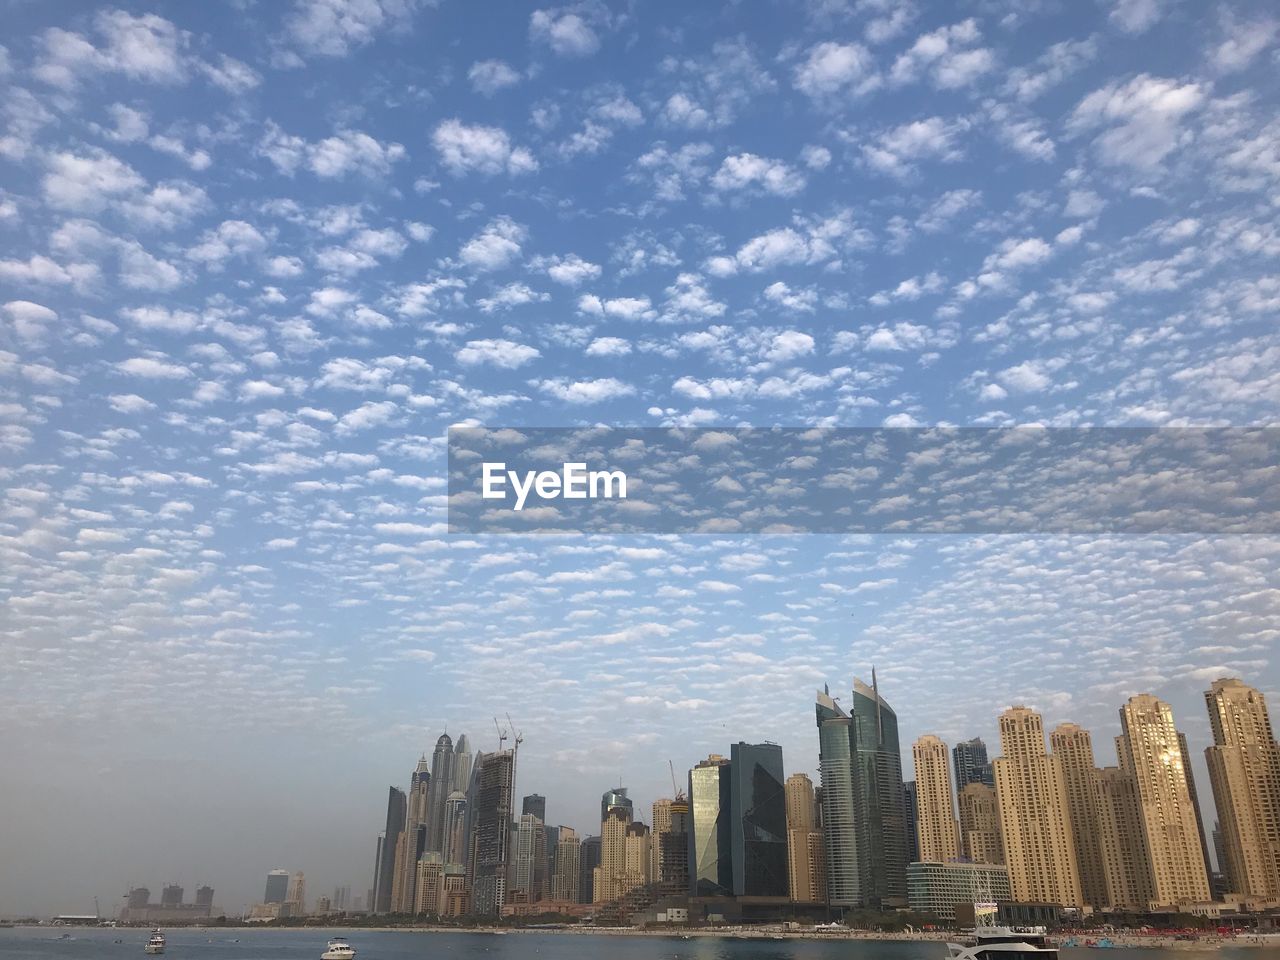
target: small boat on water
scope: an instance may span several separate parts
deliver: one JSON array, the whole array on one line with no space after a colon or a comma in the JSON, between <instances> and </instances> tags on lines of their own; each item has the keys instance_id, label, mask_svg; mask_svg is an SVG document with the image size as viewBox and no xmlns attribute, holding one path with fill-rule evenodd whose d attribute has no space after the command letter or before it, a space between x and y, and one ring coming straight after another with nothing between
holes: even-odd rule
<instances>
[{"instance_id":1,"label":"small boat on water","mask_svg":"<svg viewBox=\"0 0 1280 960\"><path fill-rule=\"evenodd\" d=\"M156 955L163 954L165 949L166 941L164 936L159 929L155 929L152 933L144 948L144 952L149 955Z\"/></svg>"},{"instance_id":2,"label":"small boat on water","mask_svg":"<svg viewBox=\"0 0 1280 960\"><path fill-rule=\"evenodd\" d=\"M1014 927L1010 926L980 926L975 928L972 943L948 943L948 960L1058 960L1058 949L1049 942L1046 928L1041 926Z\"/></svg>"},{"instance_id":3,"label":"small boat on water","mask_svg":"<svg viewBox=\"0 0 1280 960\"><path fill-rule=\"evenodd\" d=\"M345 938L335 937L328 941L326 950L321 956L321 960L353 960L357 952L349 944Z\"/></svg>"}]
</instances>

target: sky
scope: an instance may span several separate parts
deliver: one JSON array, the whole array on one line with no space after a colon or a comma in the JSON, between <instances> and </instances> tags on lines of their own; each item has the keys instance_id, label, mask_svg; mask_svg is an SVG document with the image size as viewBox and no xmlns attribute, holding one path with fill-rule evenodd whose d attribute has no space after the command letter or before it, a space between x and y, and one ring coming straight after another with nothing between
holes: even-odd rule
<instances>
[{"instance_id":1,"label":"sky","mask_svg":"<svg viewBox=\"0 0 1280 960\"><path fill-rule=\"evenodd\" d=\"M1209 740L1202 693L1215 677L1237 675L1278 697L1280 541L1266 536L460 536L446 532L444 439L447 426L1148 426L1273 424L1280 405L1280 120L1276 119L1280 24L1268 4L1162 0L844 0L499 6L486 12L456 0L331 0L101 5L0 2L0 602L1 914L112 911L130 884L210 883L231 912L259 899L268 869L305 870L310 894L368 887L386 798L443 730L492 750L496 715L522 731L518 791L547 794L549 818L590 834L601 791L624 782L644 809L696 760L740 740L782 743L788 773L816 769L813 690L846 691L874 668L904 736L985 737L995 750L997 713L1016 702L1092 728L1099 763L1112 763L1119 705L1139 691L1166 697L1197 754Z\"/></svg>"}]
</instances>

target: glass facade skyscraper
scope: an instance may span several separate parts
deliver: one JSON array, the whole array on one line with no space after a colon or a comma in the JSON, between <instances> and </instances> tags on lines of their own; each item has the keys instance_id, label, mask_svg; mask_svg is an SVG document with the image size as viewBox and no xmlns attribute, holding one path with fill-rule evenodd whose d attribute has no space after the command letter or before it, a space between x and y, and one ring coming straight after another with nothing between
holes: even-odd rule
<instances>
[{"instance_id":1,"label":"glass facade skyscraper","mask_svg":"<svg viewBox=\"0 0 1280 960\"><path fill-rule=\"evenodd\" d=\"M713 755L690 770L689 793L691 813L690 886L694 896L729 896L733 893L732 841L730 817L731 807L731 791L730 762L721 756Z\"/></svg>"},{"instance_id":2,"label":"glass facade skyscraper","mask_svg":"<svg viewBox=\"0 0 1280 960\"><path fill-rule=\"evenodd\" d=\"M987 744L980 738L976 738L958 743L952 748L953 763L955 775L955 789L958 795L969 783L981 783L994 788L993 768L988 758Z\"/></svg>"},{"instance_id":3,"label":"glass facade skyscraper","mask_svg":"<svg viewBox=\"0 0 1280 960\"><path fill-rule=\"evenodd\" d=\"M730 799L730 828L732 887L734 896L760 896L787 897L789 893L787 855L787 830L782 748L774 743L751 744L740 742L732 745L729 765Z\"/></svg>"},{"instance_id":4,"label":"glass facade skyscraper","mask_svg":"<svg viewBox=\"0 0 1280 960\"><path fill-rule=\"evenodd\" d=\"M514 754L511 749L483 755L479 760L476 772L475 809L472 830L472 910L477 915L499 915L505 902L507 865L513 802Z\"/></svg>"},{"instance_id":5,"label":"glass facade skyscraper","mask_svg":"<svg viewBox=\"0 0 1280 960\"><path fill-rule=\"evenodd\" d=\"M823 792L822 808L828 870L828 894L831 905L894 908L906 905L906 866L908 854L907 808L902 777L896 714L878 693L874 673L871 687L855 678L850 712L844 711L826 691L817 694L816 713L820 744L820 768Z\"/></svg>"},{"instance_id":6,"label":"glass facade skyscraper","mask_svg":"<svg viewBox=\"0 0 1280 960\"><path fill-rule=\"evenodd\" d=\"M601 803L601 823L607 819L609 810L616 806L624 807L628 812L628 820L634 820L633 801L628 797L626 786L606 791L602 796Z\"/></svg>"}]
</instances>

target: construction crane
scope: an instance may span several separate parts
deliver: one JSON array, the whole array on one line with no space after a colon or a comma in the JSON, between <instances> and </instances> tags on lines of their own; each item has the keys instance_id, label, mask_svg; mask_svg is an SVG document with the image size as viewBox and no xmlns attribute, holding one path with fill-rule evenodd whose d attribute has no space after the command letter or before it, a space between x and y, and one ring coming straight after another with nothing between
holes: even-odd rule
<instances>
[{"instance_id":1,"label":"construction crane","mask_svg":"<svg viewBox=\"0 0 1280 960\"><path fill-rule=\"evenodd\" d=\"M495 729L497 730L499 741L499 751L505 749L505 742L508 737L508 731L500 726L498 719L494 716Z\"/></svg>"},{"instance_id":2,"label":"construction crane","mask_svg":"<svg viewBox=\"0 0 1280 960\"><path fill-rule=\"evenodd\" d=\"M683 801L685 798L684 792L678 787L674 771L674 767L673 762L669 759L668 763L673 787L673 798L678 801Z\"/></svg>"}]
</instances>

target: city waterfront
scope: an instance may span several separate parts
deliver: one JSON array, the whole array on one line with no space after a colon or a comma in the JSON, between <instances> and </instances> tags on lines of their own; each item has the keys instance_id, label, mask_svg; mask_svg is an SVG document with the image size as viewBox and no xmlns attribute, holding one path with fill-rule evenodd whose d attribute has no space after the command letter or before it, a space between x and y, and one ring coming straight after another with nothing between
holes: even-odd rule
<instances>
[{"instance_id":1,"label":"city waterfront","mask_svg":"<svg viewBox=\"0 0 1280 960\"><path fill-rule=\"evenodd\" d=\"M191 928L167 930L166 956L172 960L317 960L329 936L341 933L350 939L360 960L407 960L424 957L483 958L491 960L592 960L607 954L611 960L940 960L945 954L945 945L934 939L878 939L724 934L662 935L618 930L614 933L565 931L453 932L410 930L330 931L318 928L304 930ZM45 927L20 927L0 931L0 958L6 960L125 960L141 955L149 931L142 929L66 929ZM1239 943L1181 943L1175 946L1125 948L1125 960L1159 960L1172 956L1188 958L1199 954L1253 960L1280 960L1280 944L1261 946L1245 937ZM1091 954L1084 948L1063 949L1064 958L1080 960Z\"/></svg>"}]
</instances>

